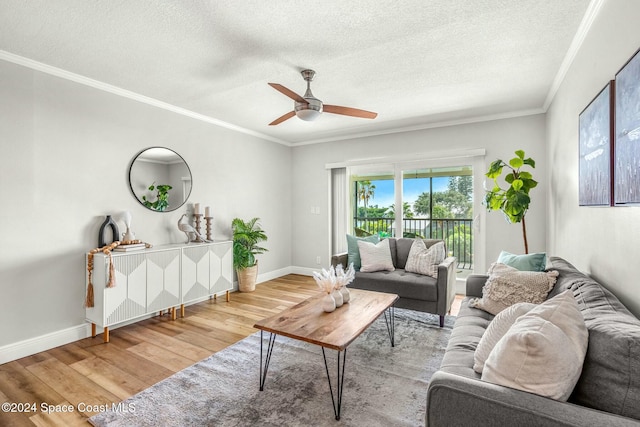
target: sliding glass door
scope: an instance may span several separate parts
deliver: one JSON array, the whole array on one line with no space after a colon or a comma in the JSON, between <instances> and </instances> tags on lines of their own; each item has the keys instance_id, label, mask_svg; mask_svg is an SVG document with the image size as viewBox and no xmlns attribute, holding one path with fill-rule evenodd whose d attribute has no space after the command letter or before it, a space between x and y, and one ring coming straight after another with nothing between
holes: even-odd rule
<instances>
[{"instance_id":1,"label":"sliding glass door","mask_svg":"<svg viewBox=\"0 0 640 427\"><path fill-rule=\"evenodd\" d=\"M441 239L445 241L449 255L457 257L459 269L469 272L473 270L473 206L474 202L473 167L469 165L431 168L397 164L371 171L354 169L350 177L352 207L352 233L358 236L366 236L376 234L382 237L397 236Z\"/></svg>"}]
</instances>

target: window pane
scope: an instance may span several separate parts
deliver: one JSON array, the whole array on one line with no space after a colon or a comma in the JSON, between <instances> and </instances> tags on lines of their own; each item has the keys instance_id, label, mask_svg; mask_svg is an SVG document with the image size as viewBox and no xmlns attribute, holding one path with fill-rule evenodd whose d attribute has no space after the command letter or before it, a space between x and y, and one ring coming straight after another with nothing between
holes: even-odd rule
<instances>
[{"instance_id":1,"label":"window pane","mask_svg":"<svg viewBox=\"0 0 640 427\"><path fill-rule=\"evenodd\" d=\"M354 209L353 214L353 233L357 236L364 236L377 234L381 237L385 237L394 236L393 227L394 216L392 207L395 196L393 175L389 173L374 173L364 175L352 176L352 197Z\"/></svg>"}]
</instances>

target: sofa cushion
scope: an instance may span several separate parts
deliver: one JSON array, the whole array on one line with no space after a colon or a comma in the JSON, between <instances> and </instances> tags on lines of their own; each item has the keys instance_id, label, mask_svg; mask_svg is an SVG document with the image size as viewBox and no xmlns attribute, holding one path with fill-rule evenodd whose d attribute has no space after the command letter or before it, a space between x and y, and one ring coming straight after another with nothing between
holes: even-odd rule
<instances>
[{"instance_id":1,"label":"sofa cushion","mask_svg":"<svg viewBox=\"0 0 640 427\"><path fill-rule=\"evenodd\" d=\"M436 279L431 277L407 272L403 269L397 269L392 272L386 271L382 271L370 273L362 272L357 272L351 287L356 288L360 288L380 292L395 293L401 298L406 298L427 301L437 301Z\"/></svg>"},{"instance_id":2,"label":"sofa cushion","mask_svg":"<svg viewBox=\"0 0 640 427\"><path fill-rule=\"evenodd\" d=\"M569 401L585 406L623 416L640 419L640 320L633 316L613 294L597 282L587 276L562 258L550 257L551 264L560 274L558 282L553 292L571 289L578 304L589 332L589 342L581 376Z\"/></svg>"},{"instance_id":3,"label":"sofa cushion","mask_svg":"<svg viewBox=\"0 0 640 427\"><path fill-rule=\"evenodd\" d=\"M396 249L394 252L392 249L392 257L394 262L394 266L397 268L405 269L409 254L413 243L416 239L412 238L391 238L396 241ZM440 239L422 239L428 249L435 244L439 242L445 242ZM446 246L445 248L445 255L446 253Z\"/></svg>"},{"instance_id":4,"label":"sofa cushion","mask_svg":"<svg viewBox=\"0 0 640 427\"><path fill-rule=\"evenodd\" d=\"M522 302L513 305L498 313L488 326L479 343L474 355L474 370L479 373L482 373L485 363L491 352L501 338L504 336L519 317L527 313L538 305L531 303Z\"/></svg>"},{"instance_id":5,"label":"sofa cushion","mask_svg":"<svg viewBox=\"0 0 640 427\"><path fill-rule=\"evenodd\" d=\"M498 342L486 361L482 375L482 380L564 401L568 399L580 375L588 343L588 332L581 313L571 291L566 291L534 308L520 317L503 337Z\"/></svg>"},{"instance_id":6,"label":"sofa cushion","mask_svg":"<svg viewBox=\"0 0 640 427\"><path fill-rule=\"evenodd\" d=\"M347 242L347 250L348 256L347 265L353 263L356 271L360 269L361 265L361 261L360 254L358 246L358 241L365 241L375 243L379 242L379 237L376 235L364 237L358 237L347 234L346 236Z\"/></svg>"},{"instance_id":7,"label":"sofa cushion","mask_svg":"<svg viewBox=\"0 0 640 427\"><path fill-rule=\"evenodd\" d=\"M449 373L460 375L471 378L480 379L480 375L473 370L474 360L474 353L483 335L494 316L485 311L469 307L470 298L466 297L461 303L459 312L441 364L441 369Z\"/></svg>"},{"instance_id":8,"label":"sofa cushion","mask_svg":"<svg viewBox=\"0 0 640 427\"><path fill-rule=\"evenodd\" d=\"M520 271L512 267L498 263L493 263L488 271L489 277L483 289L483 297L472 300L472 306L489 312L495 315L509 306L519 302L542 303L546 298L549 292L553 287L556 281L558 275L558 271L540 272Z\"/></svg>"},{"instance_id":9,"label":"sofa cushion","mask_svg":"<svg viewBox=\"0 0 640 427\"><path fill-rule=\"evenodd\" d=\"M429 276L437 278L438 272L438 265L445 260L444 242L439 242L429 248L426 247L425 242L421 239L415 239L411 247L405 267L405 271Z\"/></svg>"},{"instance_id":10,"label":"sofa cushion","mask_svg":"<svg viewBox=\"0 0 640 427\"><path fill-rule=\"evenodd\" d=\"M521 271L544 271L546 267L546 253L538 253L518 255L512 254L503 250L499 256L497 262L513 267Z\"/></svg>"},{"instance_id":11,"label":"sofa cushion","mask_svg":"<svg viewBox=\"0 0 640 427\"><path fill-rule=\"evenodd\" d=\"M358 247L360 252L361 262L361 272L392 271L396 270L393 265L390 251L389 240L385 239L377 243L373 243L364 241L358 241Z\"/></svg>"}]
</instances>

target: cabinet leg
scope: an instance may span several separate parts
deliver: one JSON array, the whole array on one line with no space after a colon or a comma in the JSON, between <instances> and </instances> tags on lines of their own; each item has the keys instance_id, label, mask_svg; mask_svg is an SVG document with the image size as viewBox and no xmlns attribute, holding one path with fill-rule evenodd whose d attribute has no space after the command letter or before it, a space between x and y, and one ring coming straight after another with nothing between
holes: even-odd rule
<instances>
[{"instance_id":1,"label":"cabinet leg","mask_svg":"<svg viewBox=\"0 0 640 427\"><path fill-rule=\"evenodd\" d=\"M176 307L172 307L171 310L171 318L172 320L176 320L177 316L177 311Z\"/></svg>"},{"instance_id":2,"label":"cabinet leg","mask_svg":"<svg viewBox=\"0 0 640 427\"><path fill-rule=\"evenodd\" d=\"M104 327L103 338L104 343L108 343L110 338L109 337L109 329L108 327Z\"/></svg>"},{"instance_id":3,"label":"cabinet leg","mask_svg":"<svg viewBox=\"0 0 640 427\"><path fill-rule=\"evenodd\" d=\"M226 292L226 302L230 302L230 292L228 289Z\"/></svg>"},{"instance_id":4,"label":"cabinet leg","mask_svg":"<svg viewBox=\"0 0 640 427\"><path fill-rule=\"evenodd\" d=\"M184 318L185 316L185 308L184 304L181 304L180 309L181 314L181 318Z\"/></svg>"},{"instance_id":5,"label":"cabinet leg","mask_svg":"<svg viewBox=\"0 0 640 427\"><path fill-rule=\"evenodd\" d=\"M218 302L217 301L217 294L214 294L213 297L214 301Z\"/></svg>"},{"instance_id":6,"label":"cabinet leg","mask_svg":"<svg viewBox=\"0 0 640 427\"><path fill-rule=\"evenodd\" d=\"M91 323L91 336L93 339L96 335L96 325L95 323Z\"/></svg>"}]
</instances>

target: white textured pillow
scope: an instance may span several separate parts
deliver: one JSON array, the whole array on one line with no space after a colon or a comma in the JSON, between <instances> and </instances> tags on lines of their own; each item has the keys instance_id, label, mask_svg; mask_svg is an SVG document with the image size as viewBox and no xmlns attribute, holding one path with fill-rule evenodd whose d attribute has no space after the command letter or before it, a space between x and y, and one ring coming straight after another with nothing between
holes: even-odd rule
<instances>
[{"instance_id":1,"label":"white textured pillow","mask_svg":"<svg viewBox=\"0 0 640 427\"><path fill-rule=\"evenodd\" d=\"M491 352L498 342L507 332L519 317L527 313L538 305L531 303L522 302L513 305L498 313L488 326L481 338L474 354L474 364L473 369L478 373L482 373L484 365Z\"/></svg>"},{"instance_id":2,"label":"white textured pillow","mask_svg":"<svg viewBox=\"0 0 640 427\"><path fill-rule=\"evenodd\" d=\"M483 295L482 299L476 298L470 302L470 306L479 308L495 315L506 308L518 302L528 302L538 304L544 302L549 292L553 288L558 275L557 271L540 272L526 271L520 271L515 268L499 263L493 263L488 271L489 276L482 290Z\"/></svg>"},{"instance_id":3,"label":"white textured pillow","mask_svg":"<svg viewBox=\"0 0 640 427\"><path fill-rule=\"evenodd\" d=\"M445 257L445 251L444 242L439 242L428 248L422 239L415 239L410 249L405 267L405 271L426 275L437 278L438 272L438 265L444 261Z\"/></svg>"},{"instance_id":4,"label":"white textured pillow","mask_svg":"<svg viewBox=\"0 0 640 427\"><path fill-rule=\"evenodd\" d=\"M574 388L580 376L588 344L588 332L582 315L570 289L532 309L526 314L518 318L514 324L498 343L490 354L483 369L482 380L563 401L567 400Z\"/></svg>"},{"instance_id":5,"label":"white textured pillow","mask_svg":"<svg viewBox=\"0 0 640 427\"><path fill-rule=\"evenodd\" d=\"M390 271L394 271L395 269L392 261L390 247L388 239L385 239L376 244L363 241L358 241L358 247L360 252L361 262L360 272Z\"/></svg>"}]
</instances>

